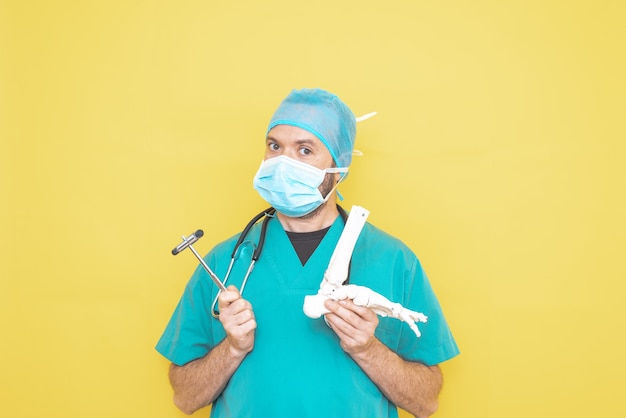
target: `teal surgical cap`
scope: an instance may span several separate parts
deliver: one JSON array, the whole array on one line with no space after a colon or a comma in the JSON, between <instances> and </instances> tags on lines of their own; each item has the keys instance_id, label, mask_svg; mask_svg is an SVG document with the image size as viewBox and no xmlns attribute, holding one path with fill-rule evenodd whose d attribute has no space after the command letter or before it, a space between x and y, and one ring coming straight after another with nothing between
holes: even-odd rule
<instances>
[{"instance_id":1,"label":"teal surgical cap","mask_svg":"<svg viewBox=\"0 0 626 418\"><path fill-rule=\"evenodd\" d=\"M289 125L298 127L312 133L323 142L329 151L337 167L349 167L352 159L356 130L356 119L352 112L335 94L319 89L303 89L292 91L282 102L272 117L267 132L277 125Z\"/></svg>"}]
</instances>

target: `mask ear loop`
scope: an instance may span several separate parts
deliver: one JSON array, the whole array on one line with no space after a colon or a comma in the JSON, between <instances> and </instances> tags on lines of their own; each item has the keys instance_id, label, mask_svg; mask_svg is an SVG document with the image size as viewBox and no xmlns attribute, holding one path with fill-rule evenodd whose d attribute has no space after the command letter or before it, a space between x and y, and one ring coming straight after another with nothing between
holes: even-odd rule
<instances>
[{"instance_id":1,"label":"mask ear loop","mask_svg":"<svg viewBox=\"0 0 626 418\"><path fill-rule=\"evenodd\" d=\"M330 191L324 198L324 203L328 201L330 197L334 193L336 193L341 201L345 200L338 189L339 184L344 180L347 175L349 168L330 168L325 170L327 174L336 173L342 174L340 178Z\"/></svg>"},{"instance_id":2,"label":"mask ear loop","mask_svg":"<svg viewBox=\"0 0 626 418\"><path fill-rule=\"evenodd\" d=\"M368 119L378 114L376 113L378 112L371 112L355 118L356 122L360 122Z\"/></svg>"},{"instance_id":3,"label":"mask ear loop","mask_svg":"<svg viewBox=\"0 0 626 418\"><path fill-rule=\"evenodd\" d=\"M377 112L371 112L355 118L356 123L364 121L372 117L377 115ZM363 154L360 150L354 149L353 150L352 155L355 156L363 156Z\"/></svg>"}]
</instances>

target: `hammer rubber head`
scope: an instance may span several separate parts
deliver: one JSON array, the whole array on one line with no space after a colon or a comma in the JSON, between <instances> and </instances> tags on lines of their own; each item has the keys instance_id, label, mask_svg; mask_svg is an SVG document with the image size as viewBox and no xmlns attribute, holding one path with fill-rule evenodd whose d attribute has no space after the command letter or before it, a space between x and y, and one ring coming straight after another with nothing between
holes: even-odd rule
<instances>
[{"instance_id":1,"label":"hammer rubber head","mask_svg":"<svg viewBox=\"0 0 626 418\"><path fill-rule=\"evenodd\" d=\"M190 236L188 237L183 237L183 242L173 249L172 250L172 255L176 255L194 243L200 238L204 235L203 231L199 229Z\"/></svg>"}]
</instances>

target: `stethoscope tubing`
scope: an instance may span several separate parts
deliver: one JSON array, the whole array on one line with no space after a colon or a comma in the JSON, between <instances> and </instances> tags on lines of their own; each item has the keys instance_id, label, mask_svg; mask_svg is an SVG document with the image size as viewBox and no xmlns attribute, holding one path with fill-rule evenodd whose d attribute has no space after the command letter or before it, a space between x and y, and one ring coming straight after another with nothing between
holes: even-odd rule
<instances>
[{"instance_id":1,"label":"stethoscope tubing","mask_svg":"<svg viewBox=\"0 0 626 418\"><path fill-rule=\"evenodd\" d=\"M255 224L262 218L264 218L261 226L261 230L257 246L253 253L251 261L243 280L239 291L241 295L249 278L255 265L261 254L264 245L267 228L269 220L275 216L276 210L271 207L261 212L250 220L241 233L234 247L226 274L222 282L222 286L213 301L211 308L211 313L214 318L219 318L219 313L216 309L217 302L220 294L225 288L235 261L236 254L239 248ZM347 220L348 214L341 206L337 205L340 214L345 224ZM348 278L346 282L350 281L348 272Z\"/></svg>"},{"instance_id":2,"label":"stethoscope tubing","mask_svg":"<svg viewBox=\"0 0 626 418\"><path fill-rule=\"evenodd\" d=\"M234 247L226 274L222 283L224 289L220 288L211 306L211 313L214 318L219 318L219 312L215 309L218 298L222 290L224 290L234 264L236 255L239 248L247 236L254 225L262 218L264 218L261 228L261 232L259 238L256 249L254 250L250 264L247 270L239 290L241 295L242 294L249 277L255 265L261 254L264 245L268 222L274 216L276 211L273 207L271 207L261 212L251 219L241 233Z\"/></svg>"}]
</instances>

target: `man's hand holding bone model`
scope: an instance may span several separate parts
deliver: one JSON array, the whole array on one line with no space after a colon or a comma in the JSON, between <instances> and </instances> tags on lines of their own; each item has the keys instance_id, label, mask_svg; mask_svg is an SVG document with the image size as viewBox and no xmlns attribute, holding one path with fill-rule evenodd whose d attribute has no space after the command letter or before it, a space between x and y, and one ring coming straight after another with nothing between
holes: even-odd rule
<instances>
[{"instance_id":1,"label":"man's hand holding bone model","mask_svg":"<svg viewBox=\"0 0 626 418\"><path fill-rule=\"evenodd\" d=\"M369 308L355 305L350 299L336 301L329 299L324 302L324 306L331 312L326 314L325 318L328 324L334 332L339 336L341 348L350 355L365 351L373 345L375 338L374 333L379 322L378 316Z\"/></svg>"},{"instance_id":2,"label":"man's hand holding bone model","mask_svg":"<svg viewBox=\"0 0 626 418\"><path fill-rule=\"evenodd\" d=\"M441 383L441 372L438 366L429 367L420 363L405 361L376 338L374 333L379 321L378 316L371 308L356 305L351 299L337 300L328 299L324 302L324 306L329 312L324 316L330 328L339 336L341 346L391 401L398 406L410 412L418 418L427 417L433 414L437 408L437 398Z\"/></svg>"}]
</instances>

